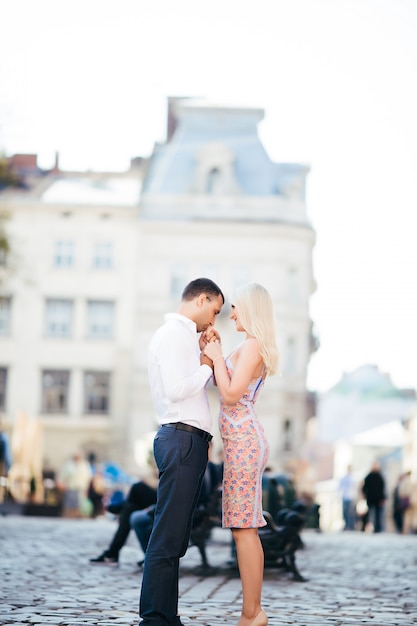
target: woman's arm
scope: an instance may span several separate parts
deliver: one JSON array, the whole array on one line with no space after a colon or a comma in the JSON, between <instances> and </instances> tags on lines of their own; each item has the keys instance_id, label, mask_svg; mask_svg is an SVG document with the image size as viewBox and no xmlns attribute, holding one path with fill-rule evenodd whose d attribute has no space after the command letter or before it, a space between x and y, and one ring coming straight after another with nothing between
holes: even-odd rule
<instances>
[{"instance_id":1,"label":"woman's arm","mask_svg":"<svg viewBox=\"0 0 417 626\"><path fill-rule=\"evenodd\" d=\"M262 362L262 358L259 352L259 347L257 339L253 338L248 338L242 344L236 354L236 359L231 377L229 377L224 359L222 353L221 344L215 342L208 344L205 348L203 352L213 360L215 380L224 403L229 405L234 404L242 397L254 375Z\"/></svg>"}]
</instances>

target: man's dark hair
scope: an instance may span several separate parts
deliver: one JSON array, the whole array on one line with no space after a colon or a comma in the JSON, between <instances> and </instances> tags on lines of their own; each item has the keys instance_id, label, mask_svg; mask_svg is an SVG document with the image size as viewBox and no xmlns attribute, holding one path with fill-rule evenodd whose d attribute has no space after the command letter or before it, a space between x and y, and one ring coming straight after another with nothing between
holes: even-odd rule
<instances>
[{"instance_id":1,"label":"man's dark hair","mask_svg":"<svg viewBox=\"0 0 417 626\"><path fill-rule=\"evenodd\" d=\"M214 283L211 279L205 278L199 278L190 282L184 289L182 296L182 301L189 301L202 293L208 294L216 297L220 295L222 298L224 304L225 300L223 293L216 283Z\"/></svg>"}]
</instances>

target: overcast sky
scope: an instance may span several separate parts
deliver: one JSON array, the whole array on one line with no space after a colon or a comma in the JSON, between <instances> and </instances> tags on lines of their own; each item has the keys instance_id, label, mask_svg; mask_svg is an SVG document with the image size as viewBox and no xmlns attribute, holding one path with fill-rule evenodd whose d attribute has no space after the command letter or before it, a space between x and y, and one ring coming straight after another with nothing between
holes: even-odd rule
<instances>
[{"instance_id":1,"label":"overcast sky","mask_svg":"<svg viewBox=\"0 0 417 626\"><path fill-rule=\"evenodd\" d=\"M318 288L311 301L311 313L320 334L321 347L310 364L309 387L324 391L336 383L342 375L366 363L375 363L401 387L417 387L417 2L410 0L216 0L207 3L194 0L70 0L0 0L0 148L7 153L38 152L40 167L52 167L55 150L60 152L62 169L126 169L132 156L149 155L155 142L165 138L167 95L197 96L242 105L256 105L265 109L265 118L258 130L272 160L304 162L312 167L308 179L308 212L318 237L313 261Z\"/></svg>"}]
</instances>

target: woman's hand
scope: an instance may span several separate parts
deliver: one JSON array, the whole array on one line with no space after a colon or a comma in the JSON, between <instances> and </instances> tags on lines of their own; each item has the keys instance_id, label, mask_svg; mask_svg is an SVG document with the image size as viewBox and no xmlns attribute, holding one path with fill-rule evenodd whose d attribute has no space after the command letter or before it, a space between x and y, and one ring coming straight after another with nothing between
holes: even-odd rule
<instances>
[{"instance_id":1,"label":"woman's hand","mask_svg":"<svg viewBox=\"0 0 417 626\"><path fill-rule=\"evenodd\" d=\"M206 345L203 352L207 356L208 356L213 362L215 358L223 356L222 355L222 349L221 344L219 340L212 340L211 342Z\"/></svg>"},{"instance_id":2,"label":"woman's hand","mask_svg":"<svg viewBox=\"0 0 417 626\"><path fill-rule=\"evenodd\" d=\"M201 333L199 341L200 349L203 352L206 345L211 342L216 341L220 342L220 336L218 332L215 328L209 326L205 331Z\"/></svg>"}]
</instances>

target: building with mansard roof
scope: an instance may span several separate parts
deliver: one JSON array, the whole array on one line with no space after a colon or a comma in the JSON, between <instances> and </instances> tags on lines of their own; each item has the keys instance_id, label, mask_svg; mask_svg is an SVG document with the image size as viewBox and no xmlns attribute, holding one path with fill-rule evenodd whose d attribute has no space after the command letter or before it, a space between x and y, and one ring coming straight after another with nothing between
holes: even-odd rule
<instances>
[{"instance_id":1,"label":"building with mansard roof","mask_svg":"<svg viewBox=\"0 0 417 626\"><path fill-rule=\"evenodd\" d=\"M271 445L270 465L278 472L296 466L311 405L306 383L307 370L314 343L308 303L315 289L312 262L315 234L307 213L305 191L308 166L295 163L273 163L259 139L258 126L264 114L262 109L222 106L198 100L175 98L169 100L167 141L156 145L150 158L124 174L59 172L58 164L53 171L37 177L32 189L5 191L0 195L1 210L8 215L6 226L12 249L7 262L14 270L2 272L0 299L0 412L9 431L20 411L41 418L44 435L44 458L56 468L76 449L87 455L93 452L98 461L113 460L134 475L146 460L147 450L157 425L147 378L147 347L154 331L162 324L165 312L176 310L184 284L199 276L207 276L219 283L227 298L241 282L258 281L269 289L274 303L281 364L281 375L268 379L257 405ZM228 318L229 308L227 302L217 322L226 352L242 340ZM218 394L210 387L215 448L222 448L217 428Z\"/></svg>"},{"instance_id":2,"label":"building with mansard roof","mask_svg":"<svg viewBox=\"0 0 417 626\"><path fill-rule=\"evenodd\" d=\"M217 282L228 296L241 282L252 281L260 282L270 290L275 305L277 333L281 358L281 375L268 380L257 404L271 444L271 464L278 472L296 464L306 422L311 410L310 398L306 385L307 368L314 344L309 308L310 298L315 289L312 262L315 234L306 210L305 190L308 167L302 164L272 162L259 138L258 125L263 118L262 109L223 106L187 99L172 99L169 103L169 124L166 143L154 147L143 183L139 213L140 232L137 296L135 354L135 404L130 422L134 440L145 430L152 431L156 425L146 377L146 347L154 330L163 322L163 313L176 308L183 285L199 276L208 276ZM227 350L241 341L228 318L229 308L227 302L217 323ZM210 391L215 425L217 414L217 395L214 389Z\"/></svg>"}]
</instances>

